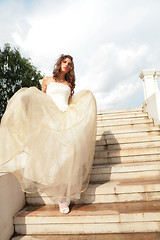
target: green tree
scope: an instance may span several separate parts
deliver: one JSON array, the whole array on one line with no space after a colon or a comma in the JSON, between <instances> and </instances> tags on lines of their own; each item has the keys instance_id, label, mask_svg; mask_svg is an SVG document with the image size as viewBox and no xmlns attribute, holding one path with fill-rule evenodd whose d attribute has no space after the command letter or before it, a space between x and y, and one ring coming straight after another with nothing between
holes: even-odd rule
<instances>
[{"instance_id":1,"label":"green tree","mask_svg":"<svg viewBox=\"0 0 160 240\"><path fill-rule=\"evenodd\" d=\"M0 48L0 120L5 110L8 100L13 96L16 91L23 87L26 87L35 86L39 89L41 89L41 86L38 80L43 78L43 77L39 71L31 64L30 59L25 59L27 58L22 57L18 49L14 48L12 49L9 43L5 44L3 49Z\"/></svg>"}]
</instances>

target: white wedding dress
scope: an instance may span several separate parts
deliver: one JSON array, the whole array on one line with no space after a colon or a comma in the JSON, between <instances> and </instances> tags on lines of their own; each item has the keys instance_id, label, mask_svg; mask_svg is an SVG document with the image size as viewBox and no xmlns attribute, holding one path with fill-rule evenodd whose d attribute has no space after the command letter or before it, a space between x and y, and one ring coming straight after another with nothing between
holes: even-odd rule
<instances>
[{"instance_id":1,"label":"white wedding dress","mask_svg":"<svg viewBox=\"0 0 160 240\"><path fill-rule=\"evenodd\" d=\"M9 102L1 122L0 131L0 172L11 172L16 176L20 183L23 191L29 193L43 192L51 196L53 201L58 201L58 199L65 198L69 201L73 198L74 199L87 189L93 162L95 148L96 126L96 103L93 95L90 91L86 90L79 92L72 98L68 105L68 101L70 94L70 87L61 83L55 82L51 82L47 88L46 94L34 87L28 88L23 88L16 92Z\"/></svg>"},{"instance_id":2,"label":"white wedding dress","mask_svg":"<svg viewBox=\"0 0 160 240\"><path fill-rule=\"evenodd\" d=\"M71 91L69 86L61 83L55 82L51 82L47 87L46 93L50 96L53 101L57 106L60 110L64 112L68 107L68 103L70 92Z\"/></svg>"}]
</instances>

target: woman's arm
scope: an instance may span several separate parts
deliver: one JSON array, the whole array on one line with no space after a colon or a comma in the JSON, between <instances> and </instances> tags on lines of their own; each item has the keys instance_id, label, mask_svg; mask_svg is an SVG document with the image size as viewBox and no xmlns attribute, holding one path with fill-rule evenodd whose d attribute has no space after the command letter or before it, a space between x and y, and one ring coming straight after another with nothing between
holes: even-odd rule
<instances>
[{"instance_id":1,"label":"woman's arm","mask_svg":"<svg viewBox=\"0 0 160 240\"><path fill-rule=\"evenodd\" d=\"M47 86L50 82L54 82L55 81L53 77L45 77L44 79L43 77L42 88L42 92L45 92L46 93Z\"/></svg>"},{"instance_id":2,"label":"woman's arm","mask_svg":"<svg viewBox=\"0 0 160 240\"><path fill-rule=\"evenodd\" d=\"M43 77L42 88L42 92L45 92L46 94L47 85L46 80L48 79L44 78Z\"/></svg>"}]
</instances>

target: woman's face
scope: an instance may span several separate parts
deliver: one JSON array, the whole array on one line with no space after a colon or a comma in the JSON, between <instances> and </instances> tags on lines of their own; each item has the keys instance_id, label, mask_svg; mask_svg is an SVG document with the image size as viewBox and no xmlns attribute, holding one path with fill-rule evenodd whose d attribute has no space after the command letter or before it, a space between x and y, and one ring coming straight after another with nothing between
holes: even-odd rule
<instances>
[{"instance_id":1,"label":"woman's face","mask_svg":"<svg viewBox=\"0 0 160 240\"><path fill-rule=\"evenodd\" d=\"M66 58L62 60L61 63L61 71L64 72L65 72L65 75L67 73L71 70L72 62L70 58Z\"/></svg>"}]
</instances>

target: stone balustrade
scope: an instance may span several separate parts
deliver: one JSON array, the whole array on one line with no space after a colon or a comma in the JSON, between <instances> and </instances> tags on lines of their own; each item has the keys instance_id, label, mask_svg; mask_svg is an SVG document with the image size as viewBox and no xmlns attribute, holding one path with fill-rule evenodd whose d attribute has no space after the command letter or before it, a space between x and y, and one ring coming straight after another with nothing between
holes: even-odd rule
<instances>
[{"instance_id":1,"label":"stone balustrade","mask_svg":"<svg viewBox=\"0 0 160 240\"><path fill-rule=\"evenodd\" d=\"M143 81L144 94L145 100L142 105L144 112L148 112L148 114L149 118L153 118L155 126L156 125L160 125L160 92L158 86L158 77L160 77L160 70L151 69L147 70L142 70L139 76Z\"/></svg>"},{"instance_id":2,"label":"stone balustrade","mask_svg":"<svg viewBox=\"0 0 160 240\"><path fill-rule=\"evenodd\" d=\"M25 205L25 194L22 192L20 184L14 175L10 174L0 174L0 239L3 240L9 240L12 235L14 232L13 220L13 216Z\"/></svg>"}]
</instances>

